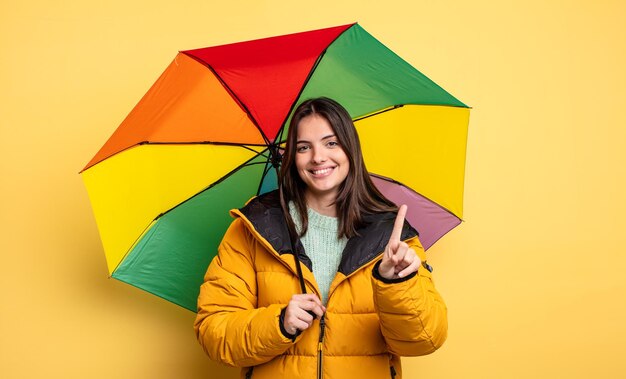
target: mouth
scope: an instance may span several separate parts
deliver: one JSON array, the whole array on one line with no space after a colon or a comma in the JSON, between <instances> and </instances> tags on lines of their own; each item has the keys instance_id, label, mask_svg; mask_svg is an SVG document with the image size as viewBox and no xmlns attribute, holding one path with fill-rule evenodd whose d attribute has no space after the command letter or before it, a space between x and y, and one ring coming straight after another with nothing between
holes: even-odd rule
<instances>
[{"instance_id":1,"label":"mouth","mask_svg":"<svg viewBox=\"0 0 626 379\"><path fill-rule=\"evenodd\" d=\"M318 177L322 177L330 174L335 168L336 167L326 167L324 168L323 168L308 170L313 176Z\"/></svg>"}]
</instances>

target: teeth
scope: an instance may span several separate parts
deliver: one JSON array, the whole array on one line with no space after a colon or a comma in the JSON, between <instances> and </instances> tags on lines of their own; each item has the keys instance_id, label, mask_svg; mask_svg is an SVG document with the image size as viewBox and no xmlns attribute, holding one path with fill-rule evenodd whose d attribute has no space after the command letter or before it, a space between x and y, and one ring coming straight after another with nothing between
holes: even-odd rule
<instances>
[{"instance_id":1,"label":"teeth","mask_svg":"<svg viewBox=\"0 0 626 379\"><path fill-rule=\"evenodd\" d=\"M314 170L310 171L315 175L318 175L325 174L331 171L333 169L331 168L324 168L326 169Z\"/></svg>"}]
</instances>

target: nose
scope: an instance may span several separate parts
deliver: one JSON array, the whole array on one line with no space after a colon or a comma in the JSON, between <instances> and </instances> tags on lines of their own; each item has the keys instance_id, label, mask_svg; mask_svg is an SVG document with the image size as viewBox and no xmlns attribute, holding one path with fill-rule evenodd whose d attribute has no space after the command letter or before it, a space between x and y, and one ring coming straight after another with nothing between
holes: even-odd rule
<instances>
[{"instance_id":1,"label":"nose","mask_svg":"<svg viewBox=\"0 0 626 379\"><path fill-rule=\"evenodd\" d=\"M325 162L327 158L322 148L317 147L313 147L312 150L312 163L316 164L320 164Z\"/></svg>"}]
</instances>

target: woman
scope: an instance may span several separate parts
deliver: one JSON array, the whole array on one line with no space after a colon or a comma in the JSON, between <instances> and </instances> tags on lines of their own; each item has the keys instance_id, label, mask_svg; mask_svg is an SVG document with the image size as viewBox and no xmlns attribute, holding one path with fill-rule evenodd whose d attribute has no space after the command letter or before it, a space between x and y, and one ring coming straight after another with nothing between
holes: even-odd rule
<instances>
[{"instance_id":1,"label":"woman","mask_svg":"<svg viewBox=\"0 0 626 379\"><path fill-rule=\"evenodd\" d=\"M336 102L326 97L304 101L295 111L290 124L279 180L279 190L254 198L243 208L231 211L235 219L226 233L215 258L209 267L200 291L195 329L200 343L211 358L232 366L242 367L242 378L401 378L400 357L430 354L442 345L447 333L446 306L434 286L417 233L404 219L406 205L399 210L376 189L369 178L363 160L358 136L348 112Z\"/></svg>"}]
</instances>

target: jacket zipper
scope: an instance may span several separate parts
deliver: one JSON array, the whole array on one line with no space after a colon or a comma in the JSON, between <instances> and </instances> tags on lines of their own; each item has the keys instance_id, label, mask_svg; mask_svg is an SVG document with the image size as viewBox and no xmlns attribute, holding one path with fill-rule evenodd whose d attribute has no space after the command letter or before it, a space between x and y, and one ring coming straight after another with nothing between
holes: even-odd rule
<instances>
[{"instance_id":1,"label":"jacket zipper","mask_svg":"<svg viewBox=\"0 0 626 379\"><path fill-rule=\"evenodd\" d=\"M250 379L252 377L253 367L250 367L245 376L246 379Z\"/></svg>"},{"instance_id":2,"label":"jacket zipper","mask_svg":"<svg viewBox=\"0 0 626 379\"><path fill-rule=\"evenodd\" d=\"M318 379L322 379L323 377L323 344L325 328L325 316L323 315L320 320L320 332L318 346L318 364L317 369L318 373L317 376Z\"/></svg>"},{"instance_id":3,"label":"jacket zipper","mask_svg":"<svg viewBox=\"0 0 626 379\"><path fill-rule=\"evenodd\" d=\"M390 370L391 376L392 379L395 379L396 375L397 374L395 369L394 366L390 366Z\"/></svg>"}]
</instances>

